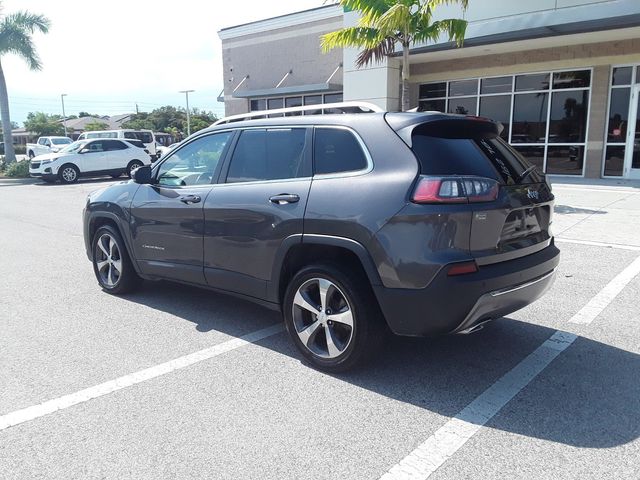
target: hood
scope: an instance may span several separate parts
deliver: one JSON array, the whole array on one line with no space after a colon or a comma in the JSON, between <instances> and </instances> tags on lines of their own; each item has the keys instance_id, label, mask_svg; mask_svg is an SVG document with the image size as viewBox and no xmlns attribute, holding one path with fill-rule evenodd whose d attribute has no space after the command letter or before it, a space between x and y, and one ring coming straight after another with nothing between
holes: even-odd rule
<instances>
[{"instance_id":1,"label":"hood","mask_svg":"<svg viewBox=\"0 0 640 480\"><path fill-rule=\"evenodd\" d=\"M61 156L64 156L69 154L69 152L64 152L66 153L57 152L59 153L49 153L38 155L32 159L35 161L52 160L57 158Z\"/></svg>"}]
</instances>

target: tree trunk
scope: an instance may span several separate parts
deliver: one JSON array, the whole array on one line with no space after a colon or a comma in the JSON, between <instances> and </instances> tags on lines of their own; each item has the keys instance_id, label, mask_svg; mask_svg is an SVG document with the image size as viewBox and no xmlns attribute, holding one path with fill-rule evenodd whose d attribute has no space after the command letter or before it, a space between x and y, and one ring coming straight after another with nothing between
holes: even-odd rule
<instances>
[{"instance_id":1,"label":"tree trunk","mask_svg":"<svg viewBox=\"0 0 640 480\"><path fill-rule=\"evenodd\" d=\"M409 86L410 73L409 54L409 43L403 43L403 53L402 76L402 111L407 111L410 109Z\"/></svg>"},{"instance_id":2,"label":"tree trunk","mask_svg":"<svg viewBox=\"0 0 640 480\"><path fill-rule=\"evenodd\" d=\"M9 112L8 94L4 74L1 63L0 64L0 114L2 122L2 127L4 140L5 158L5 164L9 164L16 161L15 153L12 141L12 130Z\"/></svg>"}]
</instances>

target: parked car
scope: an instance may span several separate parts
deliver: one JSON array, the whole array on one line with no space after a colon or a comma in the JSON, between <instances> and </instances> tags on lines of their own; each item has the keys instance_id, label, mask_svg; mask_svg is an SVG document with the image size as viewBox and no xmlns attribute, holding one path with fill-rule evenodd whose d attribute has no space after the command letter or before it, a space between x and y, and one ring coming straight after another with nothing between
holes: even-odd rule
<instances>
[{"instance_id":1,"label":"parked car","mask_svg":"<svg viewBox=\"0 0 640 480\"><path fill-rule=\"evenodd\" d=\"M169 152L175 148L181 143L177 142L170 145L166 146L161 145L156 147L157 155L158 159L163 157L164 156Z\"/></svg>"},{"instance_id":2,"label":"parked car","mask_svg":"<svg viewBox=\"0 0 640 480\"><path fill-rule=\"evenodd\" d=\"M542 296L552 284L559 257L550 229L554 198L546 178L500 138L498 125L481 118L437 113L366 113L337 115L293 116L244 121L234 118L193 135L153 166L135 170L132 182L114 185L89 195L84 213L84 241L99 285L110 294L130 293L142 279L166 279L226 292L281 311L289 335L301 354L315 367L329 371L346 370L368 358L382 342L386 329L400 335L419 336L474 333L486 322L516 311Z\"/></svg>"},{"instance_id":3,"label":"parked car","mask_svg":"<svg viewBox=\"0 0 640 480\"><path fill-rule=\"evenodd\" d=\"M55 153L68 146L73 142L69 137L53 136L44 136L38 138L37 143L27 143L26 146L27 156L31 159L39 155L50 153Z\"/></svg>"},{"instance_id":4,"label":"parked car","mask_svg":"<svg viewBox=\"0 0 640 480\"><path fill-rule=\"evenodd\" d=\"M135 139L142 141L154 161L157 159L157 146L154 133L150 130L116 129L118 130L110 130L83 132L78 138L78 140L105 138L117 138L130 140Z\"/></svg>"},{"instance_id":5,"label":"parked car","mask_svg":"<svg viewBox=\"0 0 640 480\"><path fill-rule=\"evenodd\" d=\"M46 182L52 183L59 179L62 183L74 183L82 176L94 176L109 175L116 178L125 173L129 174L137 168L151 163L150 157L146 151L128 141L116 139L97 139L76 141L59 152L39 156L31 160L29 171L31 177L41 178Z\"/></svg>"}]
</instances>

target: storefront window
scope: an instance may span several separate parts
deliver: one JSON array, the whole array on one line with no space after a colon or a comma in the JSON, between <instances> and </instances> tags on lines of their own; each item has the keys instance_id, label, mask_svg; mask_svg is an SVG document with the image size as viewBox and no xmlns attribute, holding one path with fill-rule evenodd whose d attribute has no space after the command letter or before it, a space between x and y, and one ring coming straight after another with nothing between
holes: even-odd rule
<instances>
[{"instance_id":1,"label":"storefront window","mask_svg":"<svg viewBox=\"0 0 640 480\"><path fill-rule=\"evenodd\" d=\"M627 124L629 111L630 93L630 88L620 88L612 89L610 97L609 120L608 119L607 140L608 143L625 143Z\"/></svg>"},{"instance_id":2,"label":"storefront window","mask_svg":"<svg viewBox=\"0 0 640 480\"><path fill-rule=\"evenodd\" d=\"M297 96L299 97L291 97L285 98L285 106L286 108L297 107L302 106L303 101L301 96ZM301 112L290 112L292 113L287 113L286 116L299 116L303 113Z\"/></svg>"},{"instance_id":3,"label":"storefront window","mask_svg":"<svg viewBox=\"0 0 640 480\"><path fill-rule=\"evenodd\" d=\"M435 83L425 84L420 86L419 91L420 98L435 98L446 97L447 87L446 82Z\"/></svg>"},{"instance_id":4,"label":"storefront window","mask_svg":"<svg viewBox=\"0 0 640 480\"><path fill-rule=\"evenodd\" d=\"M483 96L480 100L480 110L479 115L488 118L501 122L504 128L501 134L502 138L508 141L510 133L510 119L511 95L494 95L490 96Z\"/></svg>"},{"instance_id":5,"label":"storefront window","mask_svg":"<svg viewBox=\"0 0 640 480\"><path fill-rule=\"evenodd\" d=\"M515 150L517 151L532 164L536 165L538 169L543 170L544 166L545 152L545 147L531 146L514 146Z\"/></svg>"},{"instance_id":6,"label":"storefront window","mask_svg":"<svg viewBox=\"0 0 640 480\"><path fill-rule=\"evenodd\" d=\"M478 79L472 80L454 81L449 83L449 96L453 97L460 96L477 95L478 83Z\"/></svg>"},{"instance_id":7,"label":"storefront window","mask_svg":"<svg viewBox=\"0 0 640 480\"><path fill-rule=\"evenodd\" d=\"M548 93L536 93L532 94L520 94L515 96L514 102L512 143L545 143L548 101Z\"/></svg>"},{"instance_id":8,"label":"storefront window","mask_svg":"<svg viewBox=\"0 0 640 480\"><path fill-rule=\"evenodd\" d=\"M507 93L511 93L513 86L513 77L510 76L506 77L486 78L481 80L481 94Z\"/></svg>"},{"instance_id":9,"label":"storefront window","mask_svg":"<svg viewBox=\"0 0 640 480\"><path fill-rule=\"evenodd\" d=\"M520 75L516 76L516 91L520 92L522 91L549 90L549 80L550 74L546 73L544 74L536 74Z\"/></svg>"},{"instance_id":10,"label":"storefront window","mask_svg":"<svg viewBox=\"0 0 640 480\"><path fill-rule=\"evenodd\" d=\"M622 176L623 174L624 159L625 153L625 146L611 145L606 147L605 155L604 176Z\"/></svg>"},{"instance_id":11,"label":"storefront window","mask_svg":"<svg viewBox=\"0 0 640 480\"><path fill-rule=\"evenodd\" d=\"M463 98L453 98L449 99L448 113L460 114L465 115L475 115L478 113L476 111L477 97L467 97Z\"/></svg>"},{"instance_id":12,"label":"storefront window","mask_svg":"<svg viewBox=\"0 0 640 480\"><path fill-rule=\"evenodd\" d=\"M554 92L552 95L550 120L548 141L551 143L584 143L586 138L586 129L588 105L588 91L584 90L580 91L570 91Z\"/></svg>"},{"instance_id":13,"label":"storefront window","mask_svg":"<svg viewBox=\"0 0 640 480\"><path fill-rule=\"evenodd\" d=\"M581 175L583 170L584 146L549 146L547 153L547 162L546 171L551 174L574 175Z\"/></svg>"},{"instance_id":14,"label":"storefront window","mask_svg":"<svg viewBox=\"0 0 640 480\"><path fill-rule=\"evenodd\" d=\"M446 109L446 99L439 99L435 100L423 100L419 101L419 105L418 110L421 111L433 111L444 112Z\"/></svg>"},{"instance_id":15,"label":"storefront window","mask_svg":"<svg viewBox=\"0 0 640 480\"><path fill-rule=\"evenodd\" d=\"M553 74L553 88L556 89L581 88L588 88L590 85L591 74L590 70L581 70L583 71L560 72Z\"/></svg>"},{"instance_id":16,"label":"storefront window","mask_svg":"<svg viewBox=\"0 0 640 480\"><path fill-rule=\"evenodd\" d=\"M504 128L500 135L512 144L524 157L544 171L551 173L582 175L586 148L586 130L590 99L591 69L573 71L548 72L431 83L420 86L419 111L432 110L469 115L479 115L501 123Z\"/></svg>"},{"instance_id":17,"label":"storefront window","mask_svg":"<svg viewBox=\"0 0 640 480\"><path fill-rule=\"evenodd\" d=\"M613 69L612 81L612 85L616 86L619 85L630 85L632 82L633 67L619 67Z\"/></svg>"},{"instance_id":18,"label":"storefront window","mask_svg":"<svg viewBox=\"0 0 640 480\"><path fill-rule=\"evenodd\" d=\"M638 81L640 74L638 66L619 66L612 69L611 75L607 125L607 131L602 174L606 176L624 176L624 163L626 151L626 143L629 120L631 89L633 83ZM634 159L638 162L637 155L633 155L632 164Z\"/></svg>"},{"instance_id":19,"label":"storefront window","mask_svg":"<svg viewBox=\"0 0 640 480\"><path fill-rule=\"evenodd\" d=\"M258 111L278 109L285 107L295 107L305 105L321 105L324 103L337 103L343 101L343 93L331 93L326 95L318 94L302 96L282 97L278 97L255 99L250 99L250 112ZM303 113L307 115L312 114L318 114L322 113L322 108L315 111L307 111ZM294 116L301 115L301 112L286 113L287 116ZM282 116L282 114L276 114L275 116Z\"/></svg>"}]
</instances>

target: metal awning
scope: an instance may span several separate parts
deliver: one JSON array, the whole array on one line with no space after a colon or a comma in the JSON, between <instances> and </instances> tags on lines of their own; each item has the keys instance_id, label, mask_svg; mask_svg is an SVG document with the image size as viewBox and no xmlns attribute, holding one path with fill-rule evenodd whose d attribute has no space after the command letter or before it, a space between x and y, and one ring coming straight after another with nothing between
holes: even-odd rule
<instances>
[{"instance_id":1,"label":"metal awning","mask_svg":"<svg viewBox=\"0 0 640 480\"><path fill-rule=\"evenodd\" d=\"M320 84L315 84L288 86L276 88L250 90L236 91L233 95L234 98L249 98L268 97L289 96L299 94L321 93L328 92L340 92L343 90L343 86L339 84L327 83L322 83Z\"/></svg>"}]
</instances>

